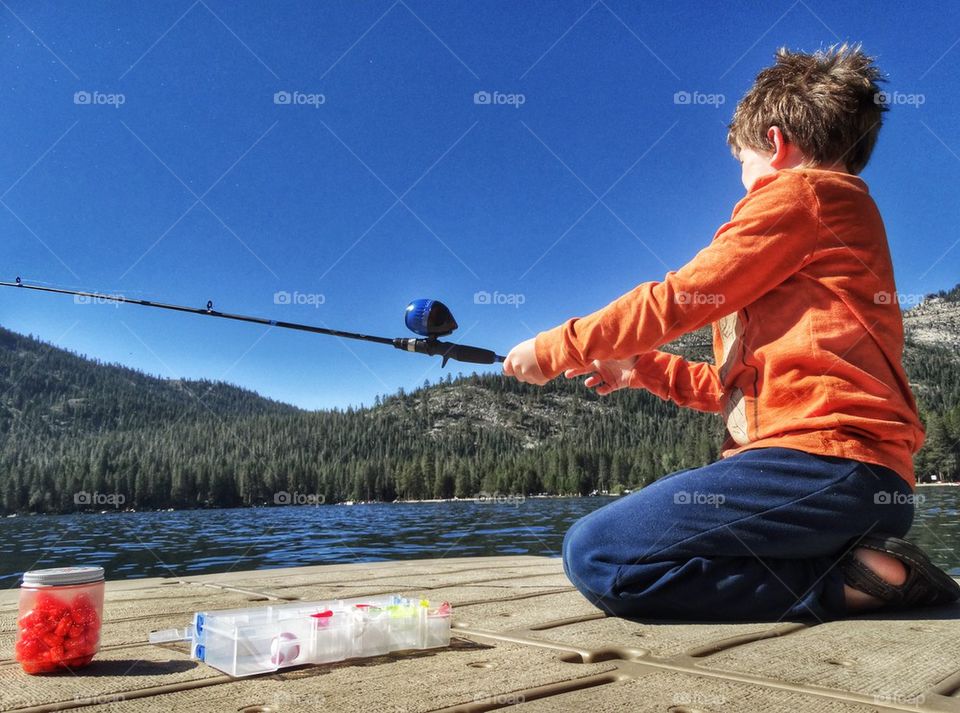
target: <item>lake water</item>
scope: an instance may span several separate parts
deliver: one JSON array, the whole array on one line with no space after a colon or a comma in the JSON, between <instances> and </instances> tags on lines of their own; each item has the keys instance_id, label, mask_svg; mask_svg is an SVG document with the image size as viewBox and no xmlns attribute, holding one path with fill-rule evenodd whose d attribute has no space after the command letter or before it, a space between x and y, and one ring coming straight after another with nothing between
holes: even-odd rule
<instances>
[{"instance_id":1,"label":"lake water","mask_svg":"<svg viewBox=\"0 0 960 713\"><path fill-rule=\"evenodd\" d=\"M240 570L384 560L520 554L558 556L564 533L574 521L612 499L596 498L537 498L501 503L460 502L316 506L20 517L0 519L0 586L15 587L23 570L78 564L97 564L105 567L108 579L193 575ZM927 487L918 489L917 515L909 538L926 550L936 564L960 577L960 487Z\"/></svg>"}]
</instances>

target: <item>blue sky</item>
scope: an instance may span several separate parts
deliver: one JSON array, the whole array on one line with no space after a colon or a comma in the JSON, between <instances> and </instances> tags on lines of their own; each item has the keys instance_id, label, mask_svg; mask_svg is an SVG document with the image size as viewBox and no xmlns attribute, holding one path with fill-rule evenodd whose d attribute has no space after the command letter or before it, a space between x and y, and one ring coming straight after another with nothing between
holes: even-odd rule
<instances>
[{"instance_id":1,"label":"blue sky","mask_svg":"<svg viewBox=\"0 0 960 713\"><path fill-rule=\"evenodd\" d=\"M60 3L6 0L0 9L0 134L5 139L0 171L0 276L202 306L211 298L220 309L390 336L405 336L401 314L408 300L429 295L448 302L461 324L458 340L506 352L512 345L571 316L592 311L636 285L682 265L708 242L744 191L725 143L725 128L737 100L780 45L809 50L842 40L861 40L887 73L896 98L865 177L885 217L900 292L910 295L952 287L960 274L958 235L960 5L828 2L627 3L615 0L572 2L228 2L222 1ZM0 291L0 324L90 356L166 376L223 379L311 409L372 402L373 396L441 377L439 361L382 347L132 307L75 304L70 298ZM295 304L276 304L277 292L296 293ZM495 304L476 303L476 292L496 293ZM675 103L678 91L701 97L689 104Z\"/></svg>"}]
</instances>

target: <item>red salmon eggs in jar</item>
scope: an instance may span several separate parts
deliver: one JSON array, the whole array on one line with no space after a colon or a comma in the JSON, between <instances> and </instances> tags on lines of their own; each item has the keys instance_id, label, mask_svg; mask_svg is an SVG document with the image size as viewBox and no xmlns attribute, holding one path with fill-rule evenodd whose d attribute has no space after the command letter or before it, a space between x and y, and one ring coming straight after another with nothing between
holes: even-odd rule
<instances>
[{"instance_id":1,"label":"red salmon eggs in jar","mask_svg":"<svg viewBox=\"0 0 960 713\"><path fill-rule=\"evenodd\" d=\"M88 665L99 649L104 592L104 569L98 566L79 566L29 571L24 574L19 599L18 633L14 654L26 673L34 674L76 669Z\"/></svg>"}]
</instances>

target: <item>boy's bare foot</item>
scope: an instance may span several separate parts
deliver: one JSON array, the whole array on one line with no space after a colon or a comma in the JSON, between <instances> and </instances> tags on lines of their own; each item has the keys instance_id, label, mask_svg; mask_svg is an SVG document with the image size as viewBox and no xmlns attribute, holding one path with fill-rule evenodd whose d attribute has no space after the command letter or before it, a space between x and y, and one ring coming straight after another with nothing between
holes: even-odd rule
<instances>
[{"instance_id":1,"label":"boy's bare foot","mask_svg":"<svg viewBox=\"0 0 960 713\"><path fill-rule=\"evenodd\" d=\"M908 572L905 565L899 560L894 557L871 549L860 547L853 550L853 556L885 581L894 586L900 586L906 581ZM844 585L844 591L848 610L852 612L857 611L863 611L881 607L885 604L879 599L866 593L853 588L848 585Z\"/></svg>"}]
</instances>

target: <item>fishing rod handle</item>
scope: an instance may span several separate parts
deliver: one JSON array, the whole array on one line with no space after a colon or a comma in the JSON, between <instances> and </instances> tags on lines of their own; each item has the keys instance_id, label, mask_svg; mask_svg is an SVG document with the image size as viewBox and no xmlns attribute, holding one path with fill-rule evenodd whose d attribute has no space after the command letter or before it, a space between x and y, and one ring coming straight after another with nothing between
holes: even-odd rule
<instances>
[{"instance_id":1,"label":"fishing rod handle","mask_svg":"<svg viewBox=\"0 0 960 713\"><path fill-rule=\"evenodd\" d=\"M504 361L503 357L488 349L440 341L435 339L423 339L399 338L394 340L394 346L398 349L435 356L442 356L444 364L451 359L467 363L492 364Z\"/></svg>"}]
</instances>

